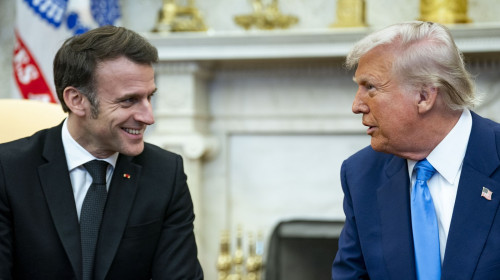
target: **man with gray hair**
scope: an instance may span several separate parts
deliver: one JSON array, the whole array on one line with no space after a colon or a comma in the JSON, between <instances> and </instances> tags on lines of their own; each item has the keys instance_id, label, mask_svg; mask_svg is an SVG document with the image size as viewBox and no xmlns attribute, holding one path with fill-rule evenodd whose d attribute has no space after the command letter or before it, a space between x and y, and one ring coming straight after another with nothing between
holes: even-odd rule
<instances>
[{"instance_id":1,"label":"man with gray hair","mask_svg":"<svg viewBox=\"0 0 500 280\"><path fill-rule=\"evenodd\" d=\"M371 138L371 144L344 161L341 168L341 179L344 196L345 225L339 240L339 249L332 266L332 279L417 279L422 280L443 279L498 279L500 272L500 218L499 212L500 176L500 125L470 111L478 101L474 91L474 84L464 65L462 55L456 46L448 29L440 24L429 22L409 22L393 25L369 35L357 43L347 57L346 66L356 69L353 80L359 85L352 107L354 114L362 114L362 122Z\"/></svg>"}]
</instances>

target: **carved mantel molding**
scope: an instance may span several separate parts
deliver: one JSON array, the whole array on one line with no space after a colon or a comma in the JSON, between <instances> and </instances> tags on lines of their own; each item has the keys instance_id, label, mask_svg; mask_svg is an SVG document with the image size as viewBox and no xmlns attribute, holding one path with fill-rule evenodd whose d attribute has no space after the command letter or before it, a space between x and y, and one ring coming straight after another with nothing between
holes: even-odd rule
<instances>
[{"instance_id":1,"label":"carved mantel molding","mask_svg":"<svg viewBox=\"0 0 500 280\"><path fill-rule=\"evenodd\" d=\"M336 57L340 58L345 56L355 42L376 29L371 27L364 28L344 28L301 31L287 30L283 31L229 32L203 33L179 33L163 36L159 34L149 33L144 35L158 48L161 61L208 61L231 60L260 59L287 59ZM489 23L487 24L473 24L449 26L451 32L454 37L459 48L465 53L500 53L500 23Z\"/></svg>"}]
</instances>

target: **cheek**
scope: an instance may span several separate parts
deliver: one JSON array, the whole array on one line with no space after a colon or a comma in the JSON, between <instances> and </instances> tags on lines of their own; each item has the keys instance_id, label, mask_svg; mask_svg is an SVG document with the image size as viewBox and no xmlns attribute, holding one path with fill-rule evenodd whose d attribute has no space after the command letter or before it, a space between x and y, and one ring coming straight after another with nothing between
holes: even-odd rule
<instances>
[{"instance_id":1,"label":"cheek","mask_svg":"<svg viewBox=\"0 0 500 280\"><path fill-rule=\"evenodd\" d=\"M393 113L388 116L388 123L389 129L393 131L393 136L400 139L402 138L409 137L414 129L415 122L415 118L413 116L413 112L399 108L394 110Z\"/></svg>"},{"instance_id":2,"label":"cheek","mask_svg":"<svg viewBox=\"0 0 500 280\"><path fill-rule=\"evenodd\" d=\"M379 116L379 125L386 130L395 132L398 131L404 131L409 125L412 121L411 115L413 114L402 106L395 106L396 103L393 103L384 107L379 108L381 113Z\"/></svg>"},{"instance_id":3,"label":"cheek","mask_svg":"<svg viewBox=\"0 0 500 280\"><path fill-rule=\"evenodd\" d=\"M108 120L102 119L99 123L94 126L94 132L97 136L105 141L109 140L113 137L111 136L117 134L117 130L116 132L112 127L112 123Z\"/></svg>"}]
</instances>

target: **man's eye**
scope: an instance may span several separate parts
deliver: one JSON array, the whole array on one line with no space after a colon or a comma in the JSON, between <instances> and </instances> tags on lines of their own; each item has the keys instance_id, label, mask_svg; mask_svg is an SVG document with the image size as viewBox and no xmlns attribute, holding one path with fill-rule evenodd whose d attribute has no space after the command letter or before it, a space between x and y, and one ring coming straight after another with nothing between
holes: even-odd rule
<instances>
[{"instance_id":1,"label":"man's eye","mask_svg":"<svg viewBox=\"0 0 500 280\"><path fill-rule=\"evenodd\" d=\"M367 90L370 90L375 88L373 85L369 84L368 84L365 86Z\"/></svg>"},{"instance_id":2,"label":"man's eye","mask_svg":"<svg viewBox=\"0 0 500 280\"><path fill-rule=\"evenodd\" d=\"M124 106L128 107L134 105L136 102L136 98L126 98L128 99L124 99L119 103L121 103L123 107Z\"/></svg>"}]
</instances>

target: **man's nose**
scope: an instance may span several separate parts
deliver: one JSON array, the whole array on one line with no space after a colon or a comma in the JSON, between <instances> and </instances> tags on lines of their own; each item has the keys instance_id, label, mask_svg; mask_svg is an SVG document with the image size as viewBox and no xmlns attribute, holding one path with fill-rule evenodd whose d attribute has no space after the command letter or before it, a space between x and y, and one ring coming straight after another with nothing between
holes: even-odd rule
<instances>
[{"instance_id":1,"label":"man's nose","mask_svg":"<svg viewBox=\"0 0 500 280\"><path fill-rule=\"evenodd\" d=\"M362 93L358 90L353 101L352 108L353 113L358 114L362 113L364 114L369 112L369 109L367 105L363 100L361 97L361 95Z\"/></svg>"},{"instance_id":2,"label":"man's nose","mask_svg":"<svg viewBox=\"0 0 500 280\"><path fill-rule=\"evenodd\" d=\"M143 123L147 125L151 125L155 123L152 105L148 100L144 102L143 103L139 111L136 115L136 121L142 122Z\"/></svg>"}]
</instances>

